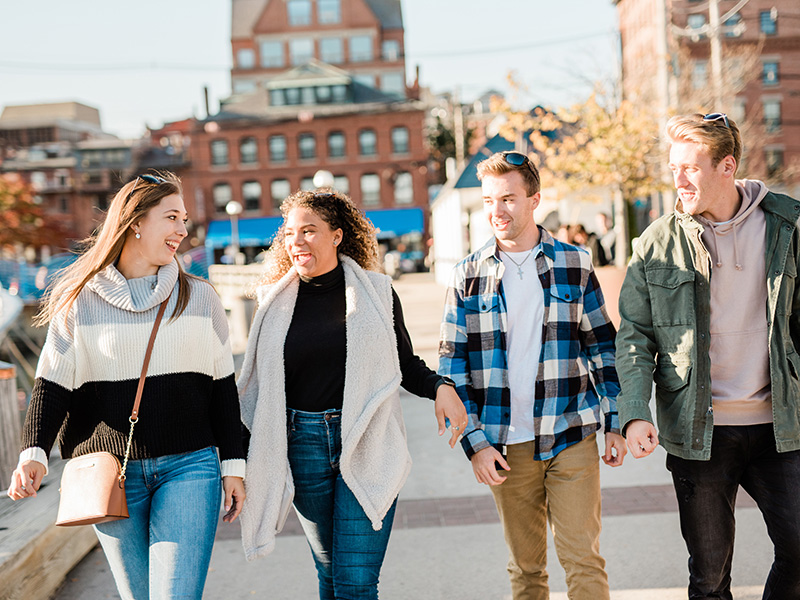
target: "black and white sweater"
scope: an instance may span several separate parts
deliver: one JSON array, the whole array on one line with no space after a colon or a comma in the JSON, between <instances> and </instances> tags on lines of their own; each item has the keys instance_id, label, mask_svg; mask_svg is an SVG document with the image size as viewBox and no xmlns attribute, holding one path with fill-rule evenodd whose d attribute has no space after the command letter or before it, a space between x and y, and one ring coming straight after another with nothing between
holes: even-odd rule
<instances>
[{"instance_id":1,"label":"black and white sweater","mask_svg":"<svg viewBox=\"0 0 800 600\"><path fill-rule=\"evenodd\" d=\"M192 451L211 446L219 447L224 475L244 475L244 466L239 407L226 316L215 290L207 283L192 279L190 303L178 319L170 319L178 298L178 265L174 262L160 268L157 275L128 280L112 265L94 277L80 294L67 318L53 319L38 364L35 384L25 424L20 460L31 459L46 463L52 445L58 440L64 458L105 450L120 457L124 455L130 416L145 352L160 302L170 297L155 343L142 396L140 419L134 430L130 459L141 459Z\"/></svg>"}]
</instances>

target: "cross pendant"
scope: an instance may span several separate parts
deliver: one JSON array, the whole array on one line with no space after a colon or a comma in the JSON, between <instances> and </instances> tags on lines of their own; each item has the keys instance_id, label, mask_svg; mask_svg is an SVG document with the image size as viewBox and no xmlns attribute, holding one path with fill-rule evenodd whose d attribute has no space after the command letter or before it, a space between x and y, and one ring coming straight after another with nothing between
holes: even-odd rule
<instances>
[{"instance_id":1,"label":"cross pendant","mask_svg":"<svg viewBox=\"0 0 800 600\"><path fill-rule=\"evenodd\" d=\"M522 280L523 278L523 271L521 267L518 267L518 274L520 279Z\"/></svg>"}]
</instances>

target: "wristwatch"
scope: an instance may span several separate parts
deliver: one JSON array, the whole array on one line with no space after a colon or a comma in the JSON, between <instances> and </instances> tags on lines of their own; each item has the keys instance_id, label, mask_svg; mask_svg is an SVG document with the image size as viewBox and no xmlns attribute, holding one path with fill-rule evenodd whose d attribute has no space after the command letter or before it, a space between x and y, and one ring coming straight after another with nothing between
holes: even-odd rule
<instances>
[{"instance_id":1,"label":"wristwatch","mask_svg":"<svg viewBox=\"0 0 800 600\"><path fill-rule=\"evenodd\" d=\"M450 378L445 376L440 376L441 382L440 380L440 385L448 385L454 388L456 387L456 383Z\"/></svg>"}]
</instances>

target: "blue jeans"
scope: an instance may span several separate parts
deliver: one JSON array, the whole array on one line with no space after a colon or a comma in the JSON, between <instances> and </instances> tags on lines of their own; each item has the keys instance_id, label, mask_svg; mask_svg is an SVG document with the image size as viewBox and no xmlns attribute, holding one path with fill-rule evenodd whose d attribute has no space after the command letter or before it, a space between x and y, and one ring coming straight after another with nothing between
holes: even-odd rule
<instances>
[{"instance_id":1,"label":"blue jeans","mask_svg":"<svg viewBox=\"0 0 800 600\"><path fill-rule=\"evenodd\" d=\"M356 498L344 482L339 467L341 448L341 411L309 412L287 409L288 443L288 454L295 486L294 504L308 541L316 566L319 582L319 595L321 600L377 600L379 575L391 531L396 504L396 500L384 519L382 529L375 531Z\"/></svg>"},{"instance_id":2,"label":"blue jeans","mask_svg":"<svg viewBox=\"0 0 800 600\"><path fill-rule=\"evenodd\" d=\"M731 563L733 554L735 525L734 511L736 495L740 484L756 502L762 514L775 549L775 558L764 589L763 600L778 600L800 599L800 451L777 453L772 424L745 426L714 426L711 461L685 460L671 455L667 455L667 467L671 471L678 500L681 528L689 553L689 596L690 600L713 599L731 600Z\"/></svg>"},{"instance_id":3,"label":"blue jeans","mask_svg":"<svg viewBox=\"0 0 800 600\"><path fill-rule=\"evenodd\" d=\"M201 599L211 556L221 503L221 483L219 461L214 446L197 451L148 459L129 461L126 474L126 495L130 518L94 525L95 529L108 561L122 600Z\"/></svg>"}]
</instances>

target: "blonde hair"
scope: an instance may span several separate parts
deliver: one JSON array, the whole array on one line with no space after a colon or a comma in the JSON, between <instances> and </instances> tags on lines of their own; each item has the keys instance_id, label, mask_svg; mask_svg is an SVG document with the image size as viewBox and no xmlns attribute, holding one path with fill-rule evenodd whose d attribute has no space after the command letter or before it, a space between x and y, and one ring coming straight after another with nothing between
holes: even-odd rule
<instances>
[{"instance_id":1,"label":"blonde hair","mask_svg":"<svg viewBox=\"0 0 800 600\"><path fill-rule=\"evenodd\" d=\"M674 116L667 122L665 131L670 143L680 141L700 144L708 150L712 160L712 166L716 167L726 156L733 156L737 169L740 162L742 152L741 135L737 126L733 120L726 116L725 120L721 118L717 120L704 120L704 115L697 113L692 115Z\"/></svg>"},{"instance_id":2,"label":"blonde hair","mask_svg":"<svg viewBox=\"0 0 800 600\"><path fill-rule=\"evenodd\" d=\"M297 191L283 201L280 208L284 220L266 254L265 264L267 269L255 286L277 282L291 269L292 263L284 245L286 220L290 212L296 208L308 209L325 221L332 230L341 229L343 233L342 241L337 247L337 252L349 257L366 270L381 272L375 227L358 208L347 195L330 188L321 188L314 191Z\"/></svg>"},{"instance_id":3,"label":"blonde hair","mask_svg":"<svg viewBox=\"0 0 800 600\"><path fill-rule=\"evenodd\" d=\"M162 181L158 183L147 182L140 177L124 185L113 198L103 223L93 235L82 242L86 249L76 261L61 271L44 296L41 309L33 321L36 326L46 325L62 312L66 315L85 286L94 276L118 260L127 238L131 233L131 226L141 221L151 209L160 203L162 199L173 194L182 195L182 188L179 178L171 172L159 172L154 174ZM189 278L199 279L184 272L176 259L179 270L179 292L176 306L171 319L177 318L185 309L190 299Z\"/></svg>"},{"instance_id":4,"label":"blonde hair","mask_svg":"<svg viewBox=\"0 0 800 600\"><path fill-rule=\"evenodd\" d=\"M489 175L500 176L510 172L518 172L522 176L528 196L532 196L540 191L540 176L537 168L529 158L522 164L518 166L510 163L506 160L506 156L507 152L496 152L488 158L478 163L476 167L478 180L482 181L485 176Z\"/></svg>"}]
</instances>

